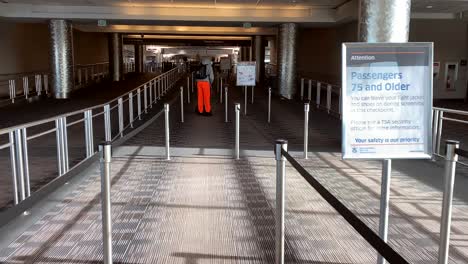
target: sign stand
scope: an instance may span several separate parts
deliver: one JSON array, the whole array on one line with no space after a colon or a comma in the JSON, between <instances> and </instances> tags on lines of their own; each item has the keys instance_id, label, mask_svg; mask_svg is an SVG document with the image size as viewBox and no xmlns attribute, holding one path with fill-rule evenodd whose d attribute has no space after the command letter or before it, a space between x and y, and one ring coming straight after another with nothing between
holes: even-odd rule
<instances>
[{"instance_id":1,"label":"sign stand","mask_svg":"<svg viewBox=\"0 0 468 264\"><path fill-rule=\"evenodd\" d=\"M248 99L247 101L248 95L248 88L246 85L244 88L245 101L244 106L244 115L247 115L247 103Z\"/></svg>"},{"instance_id":2,"label":"sign stand","mask_svg":"<svg viewBox=\"0 0 468 264\"><path fill-rule=\"evenodd\" d=\"M384 159L382 163L382 168L381 191L380 206L379 231L379 235L383 241L387 242L388 234L389 205L390 199L390 190L392 159ZM379 254L378 257L377 264L385 264L386 262L384 258Z\"/></svg>"}]
</instances>

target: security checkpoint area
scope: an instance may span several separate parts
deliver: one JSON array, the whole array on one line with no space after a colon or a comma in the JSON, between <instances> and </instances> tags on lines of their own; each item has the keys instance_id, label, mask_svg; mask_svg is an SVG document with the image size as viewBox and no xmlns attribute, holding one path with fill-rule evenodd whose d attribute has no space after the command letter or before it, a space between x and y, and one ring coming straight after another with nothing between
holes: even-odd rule
<instances>
[{"instance_id":1,"label":"security checkpoint area","mask_svg":"<svg viewBox=\"0 0 468 264\"><path fill-rule=\"evenodd\" d=\"M395 0L218 1L20 1L0 1L0 134L0 263L419 263L468 263L468 125L467 80L468 4L463 1ZM34 43L35 52L25 43Z\"/></svg>"}]
</instances>

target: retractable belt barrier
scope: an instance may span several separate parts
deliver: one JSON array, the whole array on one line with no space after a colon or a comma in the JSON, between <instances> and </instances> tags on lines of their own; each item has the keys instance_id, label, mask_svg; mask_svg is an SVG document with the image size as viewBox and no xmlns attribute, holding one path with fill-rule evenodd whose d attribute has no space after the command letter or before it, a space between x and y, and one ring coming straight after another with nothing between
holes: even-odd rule
<instances>
[{"instance_id":1,"label":"retractable belt barrier","mask_svg":"<svg viewBox=\"0 0 468 264\"><path fill-rule=\"evenodd\" d=\"M390 263L401 264L410 263L407 261L385 242L372 230L353 213L320 183L287 152L284 148L281 148L281 155L285 157L290 163L315 190L344 218L370 245ZM286 143L278 143L279 142L287 142L285 141L278 141L277 144L288 144ZM279 147L275 147L275 155L278 148ZM280 195L284 197L284 193ZM284 214L284 210L282 210L282 214Z\"/></svg>"}]
</instances>

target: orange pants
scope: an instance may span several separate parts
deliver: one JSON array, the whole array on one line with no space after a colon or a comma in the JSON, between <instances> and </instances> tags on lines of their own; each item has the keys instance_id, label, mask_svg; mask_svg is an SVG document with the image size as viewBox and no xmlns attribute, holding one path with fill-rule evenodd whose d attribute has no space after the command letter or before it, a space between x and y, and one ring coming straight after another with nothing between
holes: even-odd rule
<instances>
[{"instance_id":1,"label":"orange pants","mask_svg":"<svg viewBox=\"0 0 468 264\"><path fill-rule=\"evenodd\" d=\"M198 109L199 113L204 113L203 109L207 113L211 112L210 93L210 83L207 81L198 81L197 83L198 97Z\"/></svg>"}]
</instances>

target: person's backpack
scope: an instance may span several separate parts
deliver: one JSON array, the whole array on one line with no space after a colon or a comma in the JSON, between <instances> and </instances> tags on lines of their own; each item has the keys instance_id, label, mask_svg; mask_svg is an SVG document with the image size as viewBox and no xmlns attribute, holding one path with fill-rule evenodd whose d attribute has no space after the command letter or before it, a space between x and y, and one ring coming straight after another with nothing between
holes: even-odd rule
<instances>
[{"instance_id":1,"label":"person's backpack","mask_svg":"<svg viewBox=\"0 0 468 264\"><path fill-rule=\"evenodd\" d=\"M196 79L206 79L207 77L207 72L206 65L202 65L198 71L197 71L196 75Z\"/></svg>"}]
</instances>

